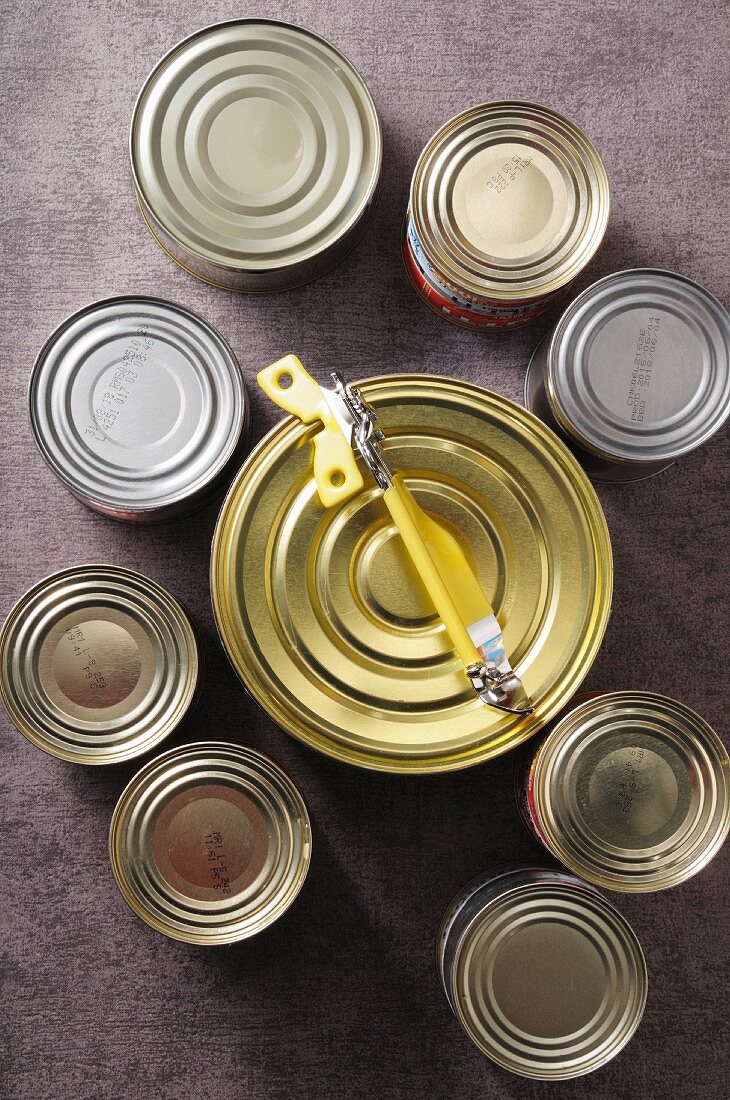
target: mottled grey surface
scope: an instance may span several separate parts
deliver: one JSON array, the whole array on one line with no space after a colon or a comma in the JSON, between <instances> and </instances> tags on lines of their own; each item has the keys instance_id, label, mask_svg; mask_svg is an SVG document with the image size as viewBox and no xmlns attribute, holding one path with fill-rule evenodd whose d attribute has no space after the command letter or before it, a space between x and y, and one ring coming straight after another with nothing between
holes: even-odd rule
<instances>
[{"instance_id":1,"label":"mottled grey surface","mask_svg":"<svg viewBox=\"0 0 730 1100\"><path fill-rule=\"evenodd\" d=\"M712 1100L727 1096L727 854L686 885L662 895L618 899L645 947L651 987L644 1024L616 1061L589 1078L557 1086L520 1081L491 1066L462 1035L437 984L433 955L437 921L456 890L489 863L537 855L512 805L510 757L461 774L415 780L367 774L319 757L275 728L241 690L215 637L206 574L215 507L188 522L148 530L121 526L86 511L50 476L33 446L25 414L25 390L31 364L45 337L69 312L97 297L124 292L157 293L189 305L218 326L233 344L247 374L291 349L322 374L346 357L366 374L392 369L435 371L472 379L519 399L528 354L549 321L507 338L480 337L446 325L418 302L402 274L397 244L411 169L425 140L447 117L477 100L533 97L563 110L584 125L604 156L614 195L607 245L578 285L625 266L654 265L677 269L730 301L727 226L727 8L725 2L631 4L628 0L419 4L417 0L253 5L184 0L4 2L3 298L2 357L2 612L36 579L69 564L95 559L139 568L168 586L190 606L203 630L209 672L202 702L177 739L218 736L252 742L279 757L301 784L316 826L311 876L294 908L268 933L237 948L205 951L169 942L150 931L127 910L116 890L106 856L106 832L113 804L135 766L90 771L56 762L30 746L3 718L0 860L2 974L0 1095L17 1100L209 1100L301 1098L603 1098L674 1097ZM273 298L241 298L202 285L178 270L150 240L135 209L127 158L127 128L136 91L160 54L205 22L256 13L296 20L331 38L357 63L372 89L384 125L385 161L381 203L366 238L343 265L315 285ZM615 609L602 651L587 682L591 688L648 688L680 696L725 734L727 708L725 487L728 467L726 442L717 440L670 472L637 487L599 489L615 543ZM277 419L276 410L253 393L256 439ZM699 663L697 679L683 683L683 653Z\"/></svg>"}]
</instances>

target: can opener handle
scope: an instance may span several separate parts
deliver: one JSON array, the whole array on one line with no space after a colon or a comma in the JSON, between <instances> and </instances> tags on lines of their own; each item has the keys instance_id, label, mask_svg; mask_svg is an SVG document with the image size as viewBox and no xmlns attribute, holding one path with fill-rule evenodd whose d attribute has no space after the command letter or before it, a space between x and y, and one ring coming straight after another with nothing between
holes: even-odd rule
<instances>
[{"instance_id":1,"label":"can opener handle","mask_svg":"<svg viewBox=\"0 0 730 1100\"><path fill-rule=\"evenodd\" d=\"M354 447L358 450L382 490L385 503L412 562L430 596L477 695L486 705L517 714L530 714L534 708L518 676L511 667L504 648L501 627L459 542L447 529L419 507L401 474L392 474L379 450L383 435L374 427L376 416L355 388L348 387L338 374L334 374L335 390L324 389L310 376L296 356L290 354L261 371L256 377L262 389L274 402L306 423L321 421L324 427L314 438L314 475L319 497L324 507L342 504L365 486L356 462Z\"/></svg>"},{"instance_id":2,"label":"can opener handle","mask_svg":"<svg viewBox=\"0 0 730 1100\"><path fill-rule=\"evenodd\" d=\"M257 380L261 388L272 401L307 424L321 421L325 427L314 436L314 473L317 489L323 506L327 508L345 502L361 490L364 484L351 443L346 437L327 402L324 391L308 373L295 355L288 355L258 373Z\"/></svg>"}]
</instances>

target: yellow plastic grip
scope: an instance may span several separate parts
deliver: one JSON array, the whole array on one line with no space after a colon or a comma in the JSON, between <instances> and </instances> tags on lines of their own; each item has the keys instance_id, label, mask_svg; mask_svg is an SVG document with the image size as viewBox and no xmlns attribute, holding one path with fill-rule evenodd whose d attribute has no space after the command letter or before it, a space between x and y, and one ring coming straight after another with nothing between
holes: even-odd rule
<instances>
[{"instance_id":1,"label":"yellow plastic grip","mask_svg":"<svg viewBox=\"0 0 730 1100\"><path fill-rule=\"evenodd\" d=\"M333 414L319 385L306 371L297 356L290 354L260 371L256 377L260 387L269 398L286 411L296 416L305 423L322 422L324 427L314 438L314 475L319 497L324 507L331 507L344 502L360 491L364 484L353 450Z\"/></svg>"},{"instance_id":2,"label":"yellow plastic grip","mask_svg":"<svg viewBox=\"0 0 730 1100\"><path fill-rule=\"evenodd\" d=\"M462 662L467 667L476 662L481 663L481 658L467 630L467 625L493 612L460 546L447 530L432 520L418 506L404 482L396 475L390 488L385 491L384 499L413 563L425 586Z\"/></svg>"}]
</instances>

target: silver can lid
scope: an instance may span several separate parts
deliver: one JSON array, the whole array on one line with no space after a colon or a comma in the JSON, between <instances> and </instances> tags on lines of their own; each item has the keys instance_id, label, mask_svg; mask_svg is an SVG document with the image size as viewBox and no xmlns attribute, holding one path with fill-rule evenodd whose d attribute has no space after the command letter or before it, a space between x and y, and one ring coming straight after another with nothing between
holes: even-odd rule
<instances>
[{"instance_id":1,"label":"silver can lid","mask_svg":"<svg viewBox=\"0 0 730 1100\"><path fill-rule=\"evenodd\" d=\"M130 143L132 169L143 210L184 250L217 268L261 272L286 269L310 260L344 237L359 220L375 195L380 173L382 141L377 112L365 82L348 59L321 37L300 27L277 21L251 19L227 22L202 29L174 47L153 70L142 89L133 114Z\"/></svg>"},{"instance_id":2,"label":"silver can lid","mask_svg":"<svg viewBox=\"0 0 730 1100\"><path fill-rule=\"evenodd\" d=\"M605 459L648 463L675 459L704 443L719 429L730 413L730 314L707 290L681 275L662 270L636 269L612 274L592 285L574 300L560 319L549 346L546 387L552 410L561 428L584 447Z\"/></svg>"},{"instance_id":3,"label":"silver can lid","mask_svg":"<svg viewBox=\"0 0 730 1100\"><path fill-rule=\"evenodd\" d=\"M575 873L595 884L619 891L656 891L680 883L699 871L718 852L730 829L730 761L722 741L705 721L682 703L650 692L612 692L588 700L568 713L544 740L532 766L532 790L536 825L555 856Z\"/></svg>"},{"instance_id":4,"label":"silver can lid","mask_svg":"<svg viewBox=\"0 0 730 1100\"><path fill-rule=\"evenodd\" d=\"M311 856L311 828L304 800L291 779L274 760L254 748L223 742L205 742L173 749L147 764L131 781L116 806L110 827L109 846L112 867L122 895L134 912L149 925L171 938L198 944L224 944L247 938L274 922L295 899L305 880Z\"/></svg>"},{"instance_id":5,"label":"silver can lid","mask_svg":"<svg viewBox=\"0 0 730 1100\"><path fill-rule=\"evenodd\" d=\"M233 352L215 329L189 310L155 297L123 296L95 302L69 317L48 339L34 364L29 391L30 421L40 452L58 478L85 504L123 519L163 519L196 506L213 486L245 437L249 411L244 382Z\"/></svg>"},{"instance_id":6,"label":"silver can lid","mask_svg":"<svg viewBox=\"0 0 730 1100\"><path fill-rule=\"evenodd\" d=\"M449 979L451 1005L467 1033L486 1055L512 1073L543 1080L565 1080L593 1071L615 1056L632 1036L643 1014L647 990L646 968L639 941L621 914L598 892L572 876L546 870L516 870L484 888L485 900L461 933Z\"/></svg>"},{"instance_id":7,"label":"silver can lid","mask_svg":"<svg viewBox=\"0 0 730 1100\"><path fill-rule=\"evenodd\" d=\"M32 743L60 759L81 764L113 764L147 752L176 728L194 701L200 683L201 663L196 632L185 610L165 589L137 572L108 565L84 565L64 570L43 580L21 598L10 613L0 633L0 695L12 721Z\"/></svg>"}]
</instances>

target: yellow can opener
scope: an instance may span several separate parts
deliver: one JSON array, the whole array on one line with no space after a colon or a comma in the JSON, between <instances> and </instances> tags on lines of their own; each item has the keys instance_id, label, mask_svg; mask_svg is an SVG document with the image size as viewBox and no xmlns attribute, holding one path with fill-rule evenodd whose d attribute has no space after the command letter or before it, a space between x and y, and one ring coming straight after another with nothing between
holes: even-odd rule
<instances>
[{"instance_id":1,"label":"yellow can opener","mask_svg":"<svg viewBox=\"0 0 730 1100\"><path fill-rule=\"evenodd\" d=\"M401 476L390 471L379 449L384 434L375 428L377 417L358 390L347 385L338 373L333 373L334 390L323 388L310 376L296 356L288 355L258 373L258 384L275 403L307 424L321 421L325 428L314 436L314 477L322 505L329 508L348 500L363 488L364 482L354 453L357 449L382 491L384 500L416 570L426 588L478 696L485 704L518 714L530 714L534 708L506 655L499 623L459 543L448 530L419 507Z\"/></svg>"}]
</instances>

